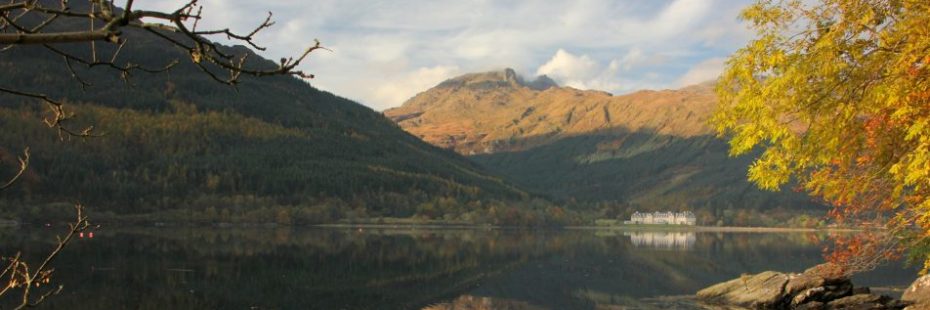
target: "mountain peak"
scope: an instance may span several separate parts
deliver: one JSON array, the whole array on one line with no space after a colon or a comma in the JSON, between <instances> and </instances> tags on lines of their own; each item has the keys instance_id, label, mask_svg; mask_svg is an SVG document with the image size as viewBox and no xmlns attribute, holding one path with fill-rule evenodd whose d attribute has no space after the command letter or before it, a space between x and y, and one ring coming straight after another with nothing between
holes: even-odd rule
<instances>
[{"instance_id":1,"label":"mountain peak","mask_svg":"<svg viewBox=\"0 0 930 310\"><path fill-rule=\"evenodd\" d=\"M534 80L524 84L528 87L537 90L545 90L550 88L559 87L557 83L546 75L540 75Z\"/></svg>"},{"instance_id":2,"label":"mountain peak","mask_svg":"<svg viewBox=\"0 0 930 310\"><path fill-rule=\"evenodd\" d=\"M537 90L542 90L553 87L558 87L555 81L544 75L538 77L534 80L529 82L525 81L523 77L517 74L515 70L511 68L500 70L476 73L470 73L446 80L437 86L439 88L455 88L466 87L474 89L492 89L502 87L525 87Z\"/></svg>"}]
</instances>

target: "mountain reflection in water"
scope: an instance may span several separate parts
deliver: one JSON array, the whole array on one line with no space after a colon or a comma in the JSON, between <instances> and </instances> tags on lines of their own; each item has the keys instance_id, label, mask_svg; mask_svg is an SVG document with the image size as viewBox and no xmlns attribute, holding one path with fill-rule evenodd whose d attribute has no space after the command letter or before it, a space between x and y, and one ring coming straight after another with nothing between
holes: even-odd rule
<instances>
[{"instance_id":1,"label":"mountain reflection in water","mask_svg":"<svg viewBox=\"0 0 930 310\"><path fill-rule=\"evenodd\" d=\"M689 299L675 296L692 294L700 288L747 273L769 270L798 271L820 262L825 233L676 233L586 230L534 231L478 229L328 229L162 228L158 229L105 229L97 231L93 239L78 239L56 263L56 281L65 286L63 293L51 299L46 308L89 309L245 309L588 309L617 307L636 308L680 308L694 305ZM23 248L26 253L39 254L51 247L53 229L0 229L0 254ZM888 265L854 281L863 286L906 286L913 278L916 271Z\"/></svg>"}]
</instances>

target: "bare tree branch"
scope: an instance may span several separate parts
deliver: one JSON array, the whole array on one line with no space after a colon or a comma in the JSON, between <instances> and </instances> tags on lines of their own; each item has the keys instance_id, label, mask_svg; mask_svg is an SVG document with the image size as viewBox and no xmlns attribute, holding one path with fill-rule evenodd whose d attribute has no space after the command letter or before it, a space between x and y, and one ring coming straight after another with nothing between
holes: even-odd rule
<instances>
[{"instance_id":1,"label":"bare tree branch","mask_svg":"<svg viewBox=\"0 0 930 310\"><path fill-rule=\"evenodd\" d=\"M30 45L40 45L50 52L61 56L72 78L85 90L91 83L81 78L74 66L79 64L86 68L103 67L118 71L122 79L127 80L136 70L148 73L158 73L167 71L179 64L179 59L171 59L162 67L153 68L127 62L121 64L117 62L118 56L128 41L123 35L124 29L137 29L163 41L166 45L180 48L188 54L192 63L202 72L217 82L235 87L243 75L258 77L277 75L289 75L307 79L315 77L296 68L314 51L324 49L318 40L296 57L282 57L276 68L260 67L248 67L249 52L236 55L223 50L227 49L207 38L213 36L222 36L231 41L243 43L259 51L267 50L255 42L255 36L274 24L271 11L264 20L247 33L239 34L227 28L211 30L199 30L198 26L204 10L197 0L190 0L171 12L144 10L134 10L134 0L127 0L121 13L114 12L114 1L89 0L90 4L86 11L76 11L67 6L67 1L60 1L59 7L50 7L42 4L37 0L11 0L9 4L0 5L0 39L0 53L19 46ZM46 124L57 129L62 139L66 136L89 137L92 126L76 131L62 125L74 117L66 112L62 103L44 94L21 91L0 86L0 92L41 100L49 105L53 116L46 119ZM86 19L88 27L84 30L44 31L57 21ZM83 57L55 46L57 43L90 42L89 56ZM102 60L98 55L97 41L116 45L112 56ZM33 26L27 26L25 16L33 16L38 22Z\"/></svg>"},{"instance_id":2,"label":"bare tree branch","mask_svg":"<svg viewBox=\"0 0 930 310\"><path fill-rule=\"evenodd\" d=\"M97 137L101 135L93 133L94 126L89 126L79 130L70 129L64 124L74 118L74 114L66 111L63 103L52 99L46 95L42 94L26 92L8 88L0 87L0 92L3 92L15 95L37 99L44 101L50 108L52 115L44 120L48 126L57 130L61 139L63 139L67 136L80 137Z\"/></svg>"},{"instance_id":3,"label":"bare tree branch","mask_svg":"<svg viewBox=\"0 0 930 310\"><path fill-rule=\"evenodd\" d=\"M73 10L66 0L57 1L57 6L34 0L7 0L5 4L0 4L0 54L22 46L38 46L61 57L70 75L84 89L92 84L80 76L75 66L89 69L99 67L115 70L125 81L135 71L158 73L167 71L179 64L180 59L168 59L165 66L153 68L127 62L118 62L118 57L129 40L129 33L151 36L165 45L183 50L195 66L217 82L235 86L243 75L257 77L278 75L313 78L312 74L306 73L296 68L313 52L324 48L317 40L296 57L285 57L275 66L249 61L250 52L235 53L209 39L217 36L249 46L258 51L266 51L265 47L255 42L255 37L262 31L274 25L271 13L259 24L246 33L237 33L228 28L202 30L198 28L205 8L195 0L188 0L174 11L166 12L135 9L135 0L125 0L122 11L116 8L113 0L80 0L90 3L81 10ZM59 237L56 246L34 270L25 262L19 252L11 258L0 258L6 265L0 272L0 286L4 281L7 285L0 288L0 298L12 292L22 292L21 301L16 309L35 306L61 291L62 286L39 293L38 288L49 283L53 271L49 266L76 234L90 228L82 205L76 205L77 216L64 237ZM73 130L68 124L75 116L66 110L64 102L43 94L0 86L0 92L44 102L52 112L44 121L48 126L57 130L60 138L73 137L95 137L94 126ZM30 153L27 147L19 159L20 167L17 173L0 187L0 191L8 188L21 179L29 164ZM79 53L55 44L89 42L89 54ZM109 57L97 55L100 50L114 50ZM109 45L112 49L100 48Z\"/></svg>"},{"instance_id":4,"label":"bare tree branch","mask_svg":"<svg viewBox=\"0 0 930 310\"><path fill-rule=\"evenodd\" d=\"M117 36L115 33L103 31L77 31L75 32L39 33L32 33L0 34L0 44L37 44L60 43L81 42L101 40L107 40L111 42L116 42Z\"/></svg>"},{"instance_id":5,"label":"bare tree branch","mask_svg":"<svg viewBox=\"0 0 930 310\"><path fill-rule=\"evenodd\" d=\"M69 243L73 240L74 236L91 228L82 205L75 205L76 217L74 221L68 225L69 230L65 233L64 237L58 236L55 247L47 254L35 270L21 258L21 253L17 253L14 257L1 259L9 262L0 274L0 279L6 283L0 291L0 298L11 292L19 291L20 302L14 309L20 309L28 307L34 307L44 302L47 298L60 292L64 286L59 285L55 288L44 292L36 292L44 285L49 285L54 270L48 267L61 253Z\"/></svg>"},{"instance_id":6,"label":"bare tree branch","mask_svg":"<svg viewBox=\"0 0 930 310\"><path fill-rule=\"evenodd\" d=\"M19 163L19 167L17 172L7 181L0 187L0 191L6 190L19 180L27 169L29 165L30 157L30 151L28 147L23 151L22 157L18 158ZM2 277L2 274L0 274L0 277Z\"/></svg>"}]
</instances>

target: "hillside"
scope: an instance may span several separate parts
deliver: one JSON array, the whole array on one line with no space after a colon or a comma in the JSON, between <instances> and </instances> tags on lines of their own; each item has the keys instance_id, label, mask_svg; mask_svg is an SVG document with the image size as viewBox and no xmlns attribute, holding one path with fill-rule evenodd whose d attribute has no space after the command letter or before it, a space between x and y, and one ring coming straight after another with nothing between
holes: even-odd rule
<instances>
[{"instance_id":1,"label":"hillside","mask_svg":"<svg viewBox=\"0 0 930 310\"><path fill-rule=\"evenodd\" d=\"M151 37L129 32L130 44L123 48L119 61L159 67L174 57L182 61L170 72L158 74L135 73L127 83L119 79L119 73L99 67L90 69L74 66L79 77L93 83L84 90L71 76L61 57L39 48L19 46L0 54L0 85L27 91L41 92L70 103L68 107L78 115L72 125L94 124L103 138L59 140L59 136L41 122L47 108L41 102L0 94L0 158L3 164L0 175L11 175L15 156L26 147L32 148L32 164L23 182L0 196L5 213L43 214L47 209L23 206L41 206L59 202L82 202L98 212L107 211L117 214L135 214L171 210L219 215L260 208L267 214L280 215L272 206L313 206L286 210L303 212L306 221L328 221L344 216L412 216L420 204L445 198L464 203L479 200L526 200L527 194L492 175L458 154L431 146L410 135L375 111L349 100L321 91L304 81L289 77L243 78L236 88L216 83L192 65L181 51L156 43ZM87 49L82 45L60 45L62 49L78 51ZM273 62L254 56L252 62L272 66ZM102 44L97 46L103 56L113 51ZM243 46L229 48L244 51Z\"/></svg>"},{"instance_id":2,"label":"hillside","mask_svg":"<svg viewBox=\"0 0 930 310\"><path fill-rule=\"evenodd\" d=\"M699 85L676 91L642 91L626 96L616 96L600 91L584 91L566 87L558 87L545 76L537 78L552 83L546 88L533 87L533 82L524 82L511 68L503 71L470 74L444 81L437 86L412 98L399 107L385 111L385 115L396 121L406 130L430 143L467 155L519 151L565 138L594 132L615 131L645 131L686 138L712 134L704 124L713 106L714 95L710 85Z\"/></svg>"},{"instance_id":3,"label":"hillside","mask_svg":"<svg viewBox=\"0 0 930 310\"><path fill-rule=\"evenodd\" d=\"M677 90L645 91L619 96L599 91L586 91L557 86L535 87L508 69L501 71L466 75L448 80L410 99L400 107L385 111L385 115L391 118L407 131L435 145L467 155L491 170L505 174L521 186L560 198L597 202L616 202L648 209L682 209L698 206L718 210L788 208L811 205L811 201L802 194L761 192L744 180L750 157L728 158L726 143L715 137L707 124L716 100L712 84L701 84Z\"/></svg>"}]
</instances>

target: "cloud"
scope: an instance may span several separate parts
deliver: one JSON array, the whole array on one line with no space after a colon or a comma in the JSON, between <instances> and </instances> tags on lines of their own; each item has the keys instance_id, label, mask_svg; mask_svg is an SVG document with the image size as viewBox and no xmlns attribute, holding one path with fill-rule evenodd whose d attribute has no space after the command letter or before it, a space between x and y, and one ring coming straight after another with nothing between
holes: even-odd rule
<instances>
[{"instance_id":1,"label":"cloud","mask_svg":"<svg viewBox=\"0 0 930 310\"><path fill-rule=\"evenodd\" d=\"M649 64L663 58L659 55L644 55L642 51L634 48L620 58L613 59L608 62L599 62L586 54L576 55L559 48L551 58L537 69L536 74L540 75L544 74L552 78L562 85L584 90L601 90L616 94L624 93L641 89L650 89L661 88L668 84L663 81L664 75L650 71L642 72L630 72L637 67Z\"/></svg>"},{"instance_id":2,"label":"cloud","mask_svg":"<svg viewBox=\"0 0 930 310\"><path fill-rule=\"evenodd\" d=\"M576 56L560 48L551 59L540 67L537 71L537 75L547 75L555 79L565 81L580 81L587 80L598 74L599 66L588 55Z\"/></svg>"},{"instance_id":3,"label":"cloud","mask_svg":"<svg viewBox=\"0 0 930 310\"><path fill-rule=\"evenodd\" d=\"M725 64L725 58L714 57L714 58L707 59L695 65L680 77L678 79L675 84L680 87L697 84L699 83L717 79L721 74Z\"/></svg>"},{"instance_id":4,"label":"cloud","mask_svg":"<svg viewBox=\"0 0 930 310\"><path fill-rule=\"evenodd\" d=\"M411 96L452 75L510 67L522 72L539 72L573 87L622 93L644 88L666 88L679 86L686 77L699 75L698 64L708 59L725 57L746 42L751 35L737 18L738 10L754 0L663 0L659 1L609 0L548 1L536 0L493 1L489 0L434 1L422 0L325 0L303 1L281 0L201 0L206 5L201 28L230 26L241 32L262 21L264 12L272 11L277 25L263 31L257 39L269 49L261 54L269 59L291 56L303 50L317 38L334 52L316 52L299 68L317 75L313 85L378 109L399 105ZM187 2L182 0L140 1L139 8L173 9Z\"/></svg>"},{"instance_id":5,"label":"cloud","mask_svg":"<svg viewBox=\"0 0 930 310\"><path fill-rule=\"evenodd\" d=\"M392 104L376 105L371 107L380 110L389 108L398 102L403 102L420 92L436 85L439 83L460 73L460 69L456 66L437 66L426 68L419 68L382 84L373 92L372 97L376 103L390 103Z\"/></svg>"}]
</instances>

